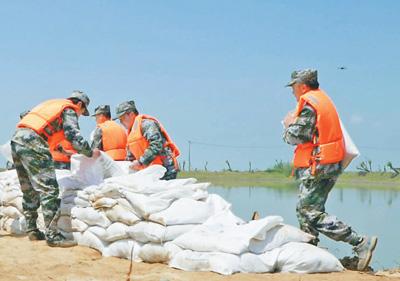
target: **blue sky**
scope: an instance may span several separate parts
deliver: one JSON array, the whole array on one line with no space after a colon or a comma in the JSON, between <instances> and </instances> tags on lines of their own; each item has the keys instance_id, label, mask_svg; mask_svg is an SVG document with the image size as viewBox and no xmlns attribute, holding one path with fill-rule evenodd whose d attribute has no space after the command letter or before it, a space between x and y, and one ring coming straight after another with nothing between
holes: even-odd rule
<instances>
[{"instance_id":1,"label":"blue sky","mask_svg":"<svg viewBox=\"0 0 400 281\"><path fill-rule=\"evenodd\" d=\"M187 160L188 140L228 146L227 147L192 144L192 167L202 168L207 160L209 169L222 169L228 159L234 169L247 169L250 160L254 168L265 169L278 160L291 160L293 148L281 142L282 128L279 120L296 104L289 88L283 88L293 70L303 68L318 68L321 87L328 92L335 102L342 119L362 153L360 160L371 159L378 166L389 160L400 167L398 141L400 137L398 117L400 99L396 83L400 76L400 38L398 13L400 6L399 1L202 1L3 1L0 10L0 68L2 101L0 143L6 142L12 136L19 113L49 98L67 97L74 88L84 90L91 98L91 109L100 104L109 104L113 107L122 101L134 99L140 112L153 115L162 122L183 152L180 160ZM87 137L96 124L92 118L83 117L80 122L83 133ZM338 66L346 66L347 70L339 70Z\"/></svg>"}]
</instances>

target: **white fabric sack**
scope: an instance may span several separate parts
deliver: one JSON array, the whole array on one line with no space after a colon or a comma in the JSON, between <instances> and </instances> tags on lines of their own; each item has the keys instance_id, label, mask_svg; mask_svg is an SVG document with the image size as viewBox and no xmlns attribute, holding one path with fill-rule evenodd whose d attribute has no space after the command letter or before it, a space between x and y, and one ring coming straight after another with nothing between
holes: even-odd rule
<instances>
[{"instance_id":1,"label":"white fabric sack","mask_svg":"<svg viewBox=\"0 0 400 281\"><path fill-rule=\"evenodd\" d=\"M16 208L12 206L7 206L9 207L0 207L0 216L8 217L13 219L17 219L23 216L23 214Z\"/></svg>"},{"instance_id":2,"label":"white fabric sack","mask_svg":"<svg viewBox=\"0 0 400 281\"><path fill-rule=\"evenodd\" d=\"M282 272L301 273L313 273L334 272L343 271L344 269L338 259L327 251L307 243L290 242L282 246L278 257L277 264L277 270Z\"/></svg>"},{"instance_id":3,"label":"white fabric sack","mask_svg":"<svg viewBox=\"0 0 400 281\"><path fill-rule=\"evenodd\" d=\"M175 254L169 263L169 266L180 269L188 271L211 271L219 273L225 275L229 275L240 271L240 257L235 255L223 253L204 253L196 252L188 250L184 250Z\"/></svg>"},{"instance_id":4,"label":"white fabric sack","mask_svg":"<svg viewBox=\"0 0 400 281\"><path fill-rule=\"evenodd\" d=\"M251 239L265 239L265 233L283 221L282 217L276 216L269 216L259 220L253 220L246 224L227 226L219 224L204 224L194 228L193 230L180 236L173 241L175 244L184 249L202 252L223 252L238 255L248 251L249 244Z\"/></svg>"},{"instance_id":5,"label":"white fabric sack","mask_svg":"<svg viewBox=\"0 0 400 281\"><path fill-rule=\"evenodd\" d=\"M341 163L342 164L342 168L343 170L356 158L360 155L360 153L357 147L353 141L341 120L340 119L340 123L343 135L345 146L345 156Z\"/></svg>"},{"instance_id":6,"label":"white fabric sack","mask_svg":"<svg viewBox=\"0 0 400 281\"><path fill-rule=\"evenodd\" d=\"M115 162L107 153L101 151L101 155L99 158L100 163L102 166L104 178L108 178L113 177L129 174L130 173L125 171L121 168L122 167Z\"/></svg>"},{"instance_id":7,"label":"white fabric sack","mask_svg":"<svg viewBox=\"0 0 400 281\"><path fill-rule=\"evenodd\" d=\"M136 241L138 241L143 243L147 243L151 242L160 243L164 241L164 237L166 232L166 227L156 223L143 221L141 221L133 225L128 227L126 231L129 236Z\"/></svg>"},{"instance_id":8,"label":"white fabric sack","mask_svg":"<svg viewBox=\"0 0 400 281\"><path fill-rule=\"evenodd\" d=\"M118 203L115 199L103 197L95 201L92 205L95 209L106 208L110 208L114 207Z\"/></svg>"},{"instance_id":9,"label":"white fabric sack","mask_svg":"<svg viewBox=\"0 0 400 281\"><path fill-rule=\"evenodd\" d=\"M163 239L163 241L171 241L184 234L190 231L195 227L199 225L193 224L188 224L186 225L175 225L167 226L166 229Z\"/></svg>"},{"instance_id":10,"label":"white fabric sack","mask_svg":"<svg viewBox=\"0 0 400 281\"><path fill-rule=\"evenodd\" d=\"M170 241L168 242L167 242L163 245L166 250L168 251L169 259L169 260L173 258L176 254L184 250L172 242Z\"/></svg>"},{"instance_id":11,"label":"white fabric sack","mask_svg":"<svg viewBox=\"0 0 400 281\"><path fill-rule=\"evenodd\" d=\"M113 242L117 240L122 240L128 238L128 236L127 232L128 226L122 223L118 222L114 222L106 229L106 233L107 235L105 241L109 242Z\"/></svg>"},{"instance_id":12,"label":"white fabric sack","mask_svg":"<svg viewBox=\"0 0 400 281\"><path fill-rule=\"evenodd\" d=\"M102 165L99 160L102 156L100 156L96 159L87 157L81 154L75 154L71 156L71 172L74 177L82 181L85 186L93 185L97 185L103 182L104 176L103 169Z\"/></svg>"},{"instance_id":13,"label":"white fabric sack","mask_svg":"<svg viewBox=\"0 0 400 281\"><path fill-rule=\"evenodd\" d=\"M153 263L167 263L169 260L169 251L159 244L158 244L148 243L150 244L146 244L141 248L139 252L139 256L144 262Z\"/></svg>"},{"instance_id":14,"label":"white fabric sack","mask_svg":"<svg viewBox=\"0 0 400 281\"><path fill-rule=\"evenodd\" d=\"M78 219L71 219L71 229L74 231L81 232L85 232L83 231L87 230L88 226L87 224Z\"/></svg>"},{"instance_id":15,"label":"white fabric sack","mask_svg":"<svg viewBox=\"0 0 400 281\"><path fill-rule=\"evenodd\" d=\"M209 183L201 183L197 184L192 184L173 188L169 188L162 192L156 193L149 196L151 197L155 197L161 199L170 200L174 200L182 198L190 198L195 200L206 199L208 196L207 187L211 184Z\"/></svg>"},{"instance_id":16,"label":"white fabric sack","mask_svg":"<svg viewBox=\"0 0 400 281\"><path fill-rule=\"evenodd\" d=\"M5 204L3 205L6 206L12 206L16 208L21 212L23 211L22 207L22 203L23 199L22 196L20 196L13 199L14 200L9 201Z\"/></svg>"},{"instance_id":17,"label":"white fabric sack","mask_svg":"<svg viewBox=\"0 0 400 281\"><path fill-rule=\"evenodd\" d=\"M87 207L91 207L91 205L88 201L81 198L76 193L74 194L70 194L69 196L65 197L63 196L61 200L63 204L68 205L73 205L77 207L83 207L83 208Z\"/></svg>"},{"instance_id":18,"label":"white fabric sack","mask_svg":"<svg viewBox=\"0 0 400 281\"><path fill-rule=\"evenodd\" d=\"M78 238L78 245L82 246L86 246L97 250L101 252L103 252L106 247L109 244L99 239L96 235L91 232L87 230L79 237Z\"/></svg>"},{"instance_id":19,"label":"white fabric sack","mask_svg":"<svg viewBox=\"0 0 400 281\"><path fill-rule=\"evenodd\" d=\"M93 225L92 226L96 225L100 226L104 228L108 227L111 223L110 221L103 212L100 212L96 210L91 207L84 208L78 207L76 207L71 210L71 216L72 218L76 218L84 222L89 225Z\"/></svg>"},{"instance_id":20,"label":"white fabric sack","mask_svg":"<svg viewBox=\"0 0 400 281\"><path fill-rule=\"evenodd\" d=\"M128 259L130 260L132 255L132 260L136 262L140 262L142 261L140 257L139 258L139 253L142 246L142 244L137 242L130 239L123 239L125 240L120 240L112 243L108 245L108 246L104 248L102 254L106 257L118 257Z\"/></svg>"},{"instance_id":21,"label":"white fabric sack","mask_svg":"<svg viewBox=\"0 0 400 281\"><path fill-rule=\"evenodd\" d=\"M240 256L240 264L241 272L250 273L261 273L274 272L276 267L276 263L278 258L278 256L281 250L279 247L262 255L257 255L250 253L245 253Z\"/></svg>"},{"instance_id":22,"label":"white fabric sack","mask_svg":"<svg viewBox=\"0 0 400 281\"><path fill-rule=\"evenodd\" d=\"M132 212L119 205L115 205L113 208L105 210L106 215L111 221L115 222L119 222L123 223L127 225L132 225L139 221L141 219Z\"/></svg>"},{"instance_id":23,"label":"white fabric sack","mask_svg":"<svg viewBox=\"0 0 400 281\"><path fill-rule=\"evenodd\" d=\"M125 197L130 203L136 214L143 218L147 219L151 214L159 212L168 208L171 204L171 200L168 200L156 198L145 195L126 191L122 191Z\"/></svg>"},{"instance_id":24,"label":"white fabric sack","mask_svg":"<svg viewBox=\"0 0 400 281\"><path fill-rule=\"evenodd\" d=\"M21 217L17 219L8 218L4 218L4 217L0 219L0 229L2 229L9 233L16 235L22 235L26 234L26 224L25 217Z\"/></svg>"},{"instance_id":25,"label":"white fabric sack","mask_svg":"<svg viewBox=\"0 0 400 281\"><path fill-rule=\"evenodd\" d=\"M10 141L2 145L0 145L0 154L8 161L12 163L13 163L11 147Z\"/></svg>"},{"instance_id":26,"label":"white fabric sack","mask_svg":"<svg viewBox=\"0 0 400 281\"><path fill-rule=\"evenodd\" d=\"M308 242L315 238L313 235L306 233L299 229L290 225L280 224L266 232L266 236L264 240L251 239L249 246L250 252L257 254L261 254L265 252L279 247L289 242Z\"/></svg>"},{"instance_id":27,"label":"white fabric sack","mask_svg":"<svg viewBox=\"0 0 400 281\"><path fill-rule=\"evenodd\" d=\"M179 199L173 202L169 208L163 211L153 214L149 216L149 220L165 225L197 224L205 222L209 217L230 207L230 204L229 204L219 196L213 194L208 197L206 202L198 201L192 199L184 198Z\"/></svg>"},{"instance_id":28,"label":"white fabric sack","mask_svg":"<svg viewBox=\"0 0 400 281\"><path fill-rule=\"evenodd\" d=\"M3 194L1 198L0 197L0 202L2 205L6 205L10 202L14 200L19 197L22 199L22 192L19 190L15 190L9 191L3 190Z\"/></svg>"}]
</instances>

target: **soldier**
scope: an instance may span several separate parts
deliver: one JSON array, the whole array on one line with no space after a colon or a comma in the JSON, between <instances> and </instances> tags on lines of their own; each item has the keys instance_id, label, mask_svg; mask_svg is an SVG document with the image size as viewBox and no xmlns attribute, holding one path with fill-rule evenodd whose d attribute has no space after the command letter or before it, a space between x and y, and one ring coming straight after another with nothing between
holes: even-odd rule
<instances>
[{"instance_id":1,"label":"soldier","mask_svg":"<svg viewBox=\"0 0 400 281\"><path fill-rule=\"evenodd\" d=\"M128 135L127 146L129 151L134 159L132 163L131 168L135 170L139 170L151 165L158 164L164 166L167 170L162 179L166 180L175 179L179 170L178 167L177 158L180 153L178 149L171 139L162 125L157 119L148 115L140 114L136 108L134 101L128 101L120 104L116 109L116 119L119 119L128 131Z\"/></svg>"},{"instance_id":2,"label":"soldier","mask_svg":"<svg viewBox=\"0 0 400 281\"><path fill-rule=\"evenodd\" d=\"M360 236L348 225L325 212L325 203L329 194L342 170L341 163L345 154L344 142L338 114L332 101L319 87L316 70L306 69L293 72L291 76L292 80L286 85L292 87L293 93L298 103L296 111L288 113L283 121L285 129L283 137L284 141L292 145L297 145L294 158L294 173L299 183L299 199L296 210L298 219L302 230L315 236L312 243L317 245L319 241L318 234L322 233L332 239L345 242L351 244L359 260L357 266L357 270L365 270L368 266L377 243L377 237Z\"/></svg>"},{"instance_id":3,"label":"soldier","mask_svg":"<svg viewBox=\"0 0 400 281\"><path fill-rule=\"evenodd\" d=\"M127 135L126 130L117 123L111 119L110 105L101 105L96 108L95 112L92 116L96 117L97 128L93 131L92 143L91 145L92 149L97 148L102 151L106 152L109 156L115 160L122 161L126 159L126 154Z\"/></svg>"},{"instance_id":4,"label":"soldier","mask_svg":"<svg viewBox=\"0 0 400 281\"><path fill-rule=\"evenodd\" d=\"M61 133L73 146L76 151L89 157L98 157L99 151L93 151L81 135L77 119L81 115L89 116L87 108L89 104L89 97L81 91L76 91L67 99L55 99L44 102L34 108L21 119L11 140L12 155L23 194L23 208L26 221L29 240L46 240L49 246L68 247L75 245L75 243L66 239L57 228L60 203L59 194L59 188L56 177L53 159L49 149L49 143L53 142L54 135L58 138ZM45 225L45 234L38 230L36 221L38 216L37 211L40 205L42 209Z\"/></svg>"}]
</instances>

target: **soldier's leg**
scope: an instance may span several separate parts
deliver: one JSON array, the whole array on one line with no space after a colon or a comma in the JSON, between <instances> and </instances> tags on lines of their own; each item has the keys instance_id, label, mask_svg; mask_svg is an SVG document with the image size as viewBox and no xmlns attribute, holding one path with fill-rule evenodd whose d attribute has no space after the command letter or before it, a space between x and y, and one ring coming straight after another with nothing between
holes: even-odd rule
<instances>
[{"instance_id":1,"label":"soldier's leg","mask_svg":"<svg viewBox=\"0 0 400 281\"><path fill-rule=\"evenodd\" d=\"M22 202L23 212L26 220L27 228L26 232L37 231L37 216L38 218L37 210L40 205L40 198L38 192L33 188L29 178L28 173L20 159L30 154L29 149L16 143L11 142L12 154L13 159L23 195L23 204Z\"/></svg>"},{"instance_id":2,"label":"soldier's leg","mask_svg":"<svg viewBox=\"0 0 400 281\"><path fill-rule=\"evenodd\" d=\"M324 234L330 238L339 241L347 242L353 246L359 244L362 239L350 226L339 220L334 216L327 214L325 210L325 204L329 193L337 180L337 177L332 177L330 178L326 178L315 180L309 180L304 183L304 188L301 192L298 206L299 214L306 224L312 230L311 234L315 234L312 232L319 232Z\"/></svg>"}]
</instances>

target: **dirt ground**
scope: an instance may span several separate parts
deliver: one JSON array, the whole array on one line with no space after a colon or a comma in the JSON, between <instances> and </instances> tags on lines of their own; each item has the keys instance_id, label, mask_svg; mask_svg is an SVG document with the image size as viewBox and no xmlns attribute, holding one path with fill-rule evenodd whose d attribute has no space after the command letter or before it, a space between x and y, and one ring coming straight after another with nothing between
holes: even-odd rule
<instances>
[{"instance_id":1,"label":"dirt ground","mask_svg":"<svg viewBox=\"0 0 400 281\"><path fill-rule=\"evenodd\" d=\"M237 274L230 276L223 276L215 273L205 272L186 272L170 268L163 264L133 263L132 274L128 277L130 261L117 258L103 258L100 253L89 248L77 246L72 248L50 248L42 241L30 242L27 237L12 237L0 234L0 281L18 280L41 281L45 280L88 281L102 280L113 281L137 280L144 281L205 281L256 281L260 280L293 281L307 280L314 281L335 281L339 280L362 281L370 281L400 280L395 273L388 277L350 271L340 273L318 274L301 275L295 274Z\"/></svg>"}]
</instances>

